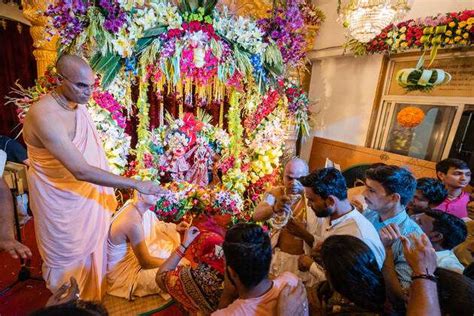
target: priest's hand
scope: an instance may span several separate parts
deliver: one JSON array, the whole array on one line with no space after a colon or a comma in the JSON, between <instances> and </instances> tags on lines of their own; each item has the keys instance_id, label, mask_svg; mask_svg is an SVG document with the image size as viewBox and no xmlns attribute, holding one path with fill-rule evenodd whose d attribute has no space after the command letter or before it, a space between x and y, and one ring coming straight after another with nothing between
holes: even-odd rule
<instances>
[{"instance_id":1,"label":"priest's hand","mask_svg":"<svg viewBox=\"0 0 474 316\"><path fill-rule=\"evenodd\" d=\"M144 194L149 195L154 195L158 196L166 194L168 191L166 190L157 183L152 181L137 181L135 185L135 189Z\"/></svg>"},{"instance_id":2,"label":"priest's hand","mask_svg":"<svg viewBox=\"0 0 474 316\"><path fill-rule=\"evenodd\" d=\"M14 239L7 239L3 240L0 240L0 251L4 251L8 252L11 256L12 258L17 259L20 257L23 259L31 258L32 257L32 253L30 249L26 246Z\"/></svg>"}]
</instances>

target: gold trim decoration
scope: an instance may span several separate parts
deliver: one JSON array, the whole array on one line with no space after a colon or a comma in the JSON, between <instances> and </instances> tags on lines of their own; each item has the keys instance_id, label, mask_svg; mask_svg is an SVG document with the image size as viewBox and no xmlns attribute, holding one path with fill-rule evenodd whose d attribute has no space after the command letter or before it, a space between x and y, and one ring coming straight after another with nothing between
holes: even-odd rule
<instances>
[{"instance_id":1,"label":"gold trim decoration","mask_svg":"<svg viewBox=\"0 0 474 316\"><path fill-rule=\"evenodd\" d=\"M33 39L33 45L34 49L33 54L37 62L37 73L38 77L43 76L49 66L54 64L57 58L56 45L58 38L56 34L52 37L47 33L46 28L49 22L47 17L43 14L50 4L54 4L54 0L22 0L23 14L26 19L31 22L30 32Z\"/></svg>"}]
</instances>

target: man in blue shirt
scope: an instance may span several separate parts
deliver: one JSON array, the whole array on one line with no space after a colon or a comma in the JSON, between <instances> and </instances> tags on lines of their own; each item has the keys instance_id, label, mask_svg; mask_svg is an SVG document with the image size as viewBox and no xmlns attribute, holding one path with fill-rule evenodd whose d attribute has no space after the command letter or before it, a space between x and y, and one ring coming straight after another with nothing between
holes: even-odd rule
<instances>
[{"instance_id":1,"label":"man in blue shirt","mask_svg":"<svg viewBox=\"0 0 474 316\"><path fill-rule=\"evenodd\" d=\"M384 266L382 270L389 293L392 299L396 301L405 298L406 290L410 287L412 271L406 261L403 254L403 247L400 239L400 235L407 236L413 233L420 236L423 233L418 224L409 217L405 209L406 205L410 202L416 189L416 181L412 174L407 170L396 166L380 166L366 171L366 188L364 192L364 197L367 204L368 208L363 214L375 227L379 234L385 247L386 255Z\"/></svg>"}]
</instances>

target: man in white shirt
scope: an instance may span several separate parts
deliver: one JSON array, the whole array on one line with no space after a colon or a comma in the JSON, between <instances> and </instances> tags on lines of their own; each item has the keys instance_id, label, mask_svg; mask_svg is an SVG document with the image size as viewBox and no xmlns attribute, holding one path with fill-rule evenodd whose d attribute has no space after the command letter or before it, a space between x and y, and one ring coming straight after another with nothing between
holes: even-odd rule
<instances>
[{"instance_id":1,"label":"man in white shirt","mask_svg":"<svg viewBox=\"0 0 474 316\"><path fill-rule=\"evenodd\" d=\"M435 210L426 210L425 212L414 216L416 221L423 231L429 238L436 252L437 260L437 266L443 268L462 274L464 270L464 266L460 262L452 250L455 247L465 241L467 234L467 229L463 220L453 215L443 212Z\"/></svg>"},{"instance_id":2,"label":"man in white shirt","mask_svg":"<svg viewBox=\"0 0 474 316\"><path fill-rule=\"evenodd\" d=\"M32 256L30 249L19 242L15 239L14 228L14 214L13 201L11 193L7 183L6 182L3 177L4 168L6 163L6 153L2 150L0 150L0 251L7 251L15 260L19 257L25 259Z\"/></svg>"},{"instance_id":3,"label":"man in white shirt","mask_svg":"<svg viewBox=\"0 0 474 316\"><path fill-rule=\"evenodd\" d=\"M350 235L358 238L365 242L373 252L377 260L377 264L381 268L385 258L385 252L379 236L373 225L351 205L347 197L347 188L345 180L341 173L336 168L324 168L312 173L309 175L300 179L300 181L305 188L305 192L309 205L315 213L318 218L314 244L314 249L318 251L323 241L328 237L334 235ZM306 255L301 255L299 261L299 266L301 270L305 271L309 270L317 279L321 280L325 279L323 268L310 257Z\"/></svg>"}]
</instances>

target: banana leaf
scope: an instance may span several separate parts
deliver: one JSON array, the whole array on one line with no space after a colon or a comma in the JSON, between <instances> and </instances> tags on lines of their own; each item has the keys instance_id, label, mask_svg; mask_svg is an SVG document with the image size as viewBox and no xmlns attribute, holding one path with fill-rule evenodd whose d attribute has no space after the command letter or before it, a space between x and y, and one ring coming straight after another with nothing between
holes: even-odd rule
<instances>
[{"instance_id":1,"label":"banana leaf","mask_svg":"<svg viewBox=\"0 0 474 316\"><path fill-rule=\"evenodd\" d=\"M122 59L119 55L109 52L103 55L99 52L92 57L90 64L93 70L101 74L102 76L102 87L105 88L111 83L120 70L122 65Z\"/></svg>"},{"instance_id":2,"label":"banana leaf","mask_svg":"<svg viewBox=\"0 0 474 316\"><path fill-rule=\"evenodd\" d=\"M144 36L138 40L135 46L135 51L136 51L138 55L142 53L156 38L157 37L167 31L167 27L163 26L159 26L147 30L146 32L145 30Z\"/></svg>"}]
</instances>

